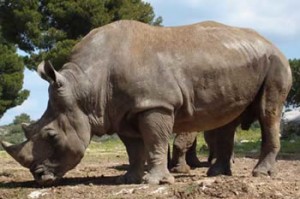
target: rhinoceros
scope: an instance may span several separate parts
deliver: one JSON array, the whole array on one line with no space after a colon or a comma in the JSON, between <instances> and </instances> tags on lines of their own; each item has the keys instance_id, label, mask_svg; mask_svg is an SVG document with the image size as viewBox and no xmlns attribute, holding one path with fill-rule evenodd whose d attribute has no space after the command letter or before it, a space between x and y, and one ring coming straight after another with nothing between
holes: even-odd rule
<instances>
[{"instance_id":1,"label":"rhinoceros","mask_svg":"<svg viewBox=\"0 0 300 199\"><path fill-rule=\"evenodd\" d=\"M232 154L234 131L239 122L246 128L255 120L259 119L262 131L262 144L260 158L253 171L253 175L267 175L273 173L276 156L280 148L279 135L279 126L282 107L291 86L291 73L288 61L276 47L253 30L228 26L215 22L205 22L179 27L156 27L129 20L125 20L109 24L91 31L74 47L69 58L60 71L56 71L49 61L42 61L37 70L41 77L49 82L49 99L47 109L38 121L24 128L27 140L14 146L2 141L3 148L19 163L30 170L35 180L42 185L54 183L80 162L93 135L101 135L117 132L120 138L125 144L129 159L129 168L120 181L126 183L137 183L143 182L154 184L174 182L174 177L168 172L167 161L168 139L171 133L203 131L219 128L225 129L217 138L216 162L209 168L209 175L227 174L230 170L230 158ZM144 174L144 164L147 158L149 171Z\"/></svg>"},{"instance_id":2,"label":"rhinoceros","mask_svg":"<svg viewBox=\"0 0 300 199\"><path fill-rule=\"evenodd\" d=\"M187 133L180 133L176 134L175 139L174 137L172 156L168 153L168 166L171 171L177 173L190 173L190 167L196 168L199 167L206 167L212 164L214 159L216 158L215 151L217 151L218 146L216 142L217 138L214 137L221 135L224 130L221 126L221 128L214 129L204 132L204 139L207 145L209 151L209 155L207 161L208 162L200 162L197 156L196 150L197 142L197 132ZM231 162L234 163L234 155L232 152ZM231 175L230 169L227 174ZM227 173L222 173L225 174Z\"/></svg>"},{"instance_id":3,"label":"rhinoceros","mask_svg":"<svg viewBox=\"0 0 300 199\"><path fill-rule=\"evenodd\" d=\"M196 151L197 139L197 132L183 132L175 135L173 145L172 155L171 157L171 152L169 148L168 161L168 167L172 172L179 173L187 173L190 171L190 167L200 167L205 165L201 163L197 157Z\"/></svg>"}]
</instances>

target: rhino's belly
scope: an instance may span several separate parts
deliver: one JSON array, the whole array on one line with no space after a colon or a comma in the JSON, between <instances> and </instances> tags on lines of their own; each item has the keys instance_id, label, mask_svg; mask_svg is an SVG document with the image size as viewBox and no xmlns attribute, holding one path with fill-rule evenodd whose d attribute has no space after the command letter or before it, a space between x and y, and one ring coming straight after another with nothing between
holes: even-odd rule
<instances>
[{"instance_id":1,"label":"rhino's belly","mask_svg":"<svg viewBox=\"0 0 300 199\"><path fill-rule=\"evenodd\" d=\"M203 131L214 129L225 125L237 118L242 114L249 104L249 101L242 101L238 102L232 103L224 105L220 104L215 107L213 103L211 106L206 106L202 108L194 109L193 115L180 115L177 117L175 117L174 129L172 130L176 133L182 132Z\"/></svg>"},{"instance_id":2,"label":"rhino's belly","mask_svg":"<svg viewBox=\"0 0 300 199\"><path fill-rule=\"evenodd\" d=\"M237 118L251 103L256 97L262 84L264 77L264 72L259 72L254 70L250 71L245 67L237 67L234 71L225 69L216 71L217 70L208 71L204 78L192 78L192 86L181 86L185 92L183 96L184 100L182 107L177 112L175 117L174 132L192 131L201 131L214 129L227 124ZM199 72L198 77L202 76Z\"/></svg>"}]
</instances>

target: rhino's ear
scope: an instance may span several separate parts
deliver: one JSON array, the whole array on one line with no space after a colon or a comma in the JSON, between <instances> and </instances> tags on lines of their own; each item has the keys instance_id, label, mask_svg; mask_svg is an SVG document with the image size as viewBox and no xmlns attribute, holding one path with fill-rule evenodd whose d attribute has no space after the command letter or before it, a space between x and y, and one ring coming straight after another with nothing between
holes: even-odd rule
<instances>
[{"instance_id":1,"label":"rhino's ear","mask_svg":"<svg viewBox=\"0 0 300 199\"><path fill-rule=\"evenodd\" d=\"M61 82L60 80L62 79L62 75L57 72L52 65L50 61L42 61L38 66L37 71L40 76L47 81L52 84L53 83L57 83Z\"/></svg>"},{"instance_id":2,"label":"rhino's ear","mask_svg":"<svg viewBox=\"0 0 300 199\"><path fill-rule=\"evenodd\" d=\"M33 131L33 126L27 123L22 123L21 126L24 132L26 138L29 139L32 137Z\"/></svg>"}]
</instances>

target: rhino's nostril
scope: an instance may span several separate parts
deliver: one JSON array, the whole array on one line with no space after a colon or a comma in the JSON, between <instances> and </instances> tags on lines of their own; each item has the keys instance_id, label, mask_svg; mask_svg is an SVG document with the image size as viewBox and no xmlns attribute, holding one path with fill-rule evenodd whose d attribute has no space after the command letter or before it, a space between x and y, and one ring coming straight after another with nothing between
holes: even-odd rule
<instances>
[{"instance_id":1,"label":"rhino's nostril","mask_svg":"<svg viewBox=\"0 0 300 199\"><path fill-rule=\"evenodd\" d=\"M57 181L57 178L53 171L52 172L51 168L48 168L43 165L41 165L37 167L36 168L32 173L36 182L41 185L43 186L47 186L51 185Z\"/></svg>"},{"instance_id":2,"label":"rhino's nostril","mask_svg":"<svg viewBox=\"0 0 300 199\"><path fill-rule=\"evenodd\" d=\"M37 170L34 172L34 175L35 179L41 179L41 178L44 173L45 172L41 169Z\"/></svg>"},{"instance_id":3,"label":"rhino's nostril","mask_svg":"<svg viewBox=\"0 0 300 199\"><path fill-rule=\"evenodd\" d=\"M55 174L42 172L40 173L36 173L35 175L35 179L38 184L45 186L52 185L56 180L55 176L53 175Z\"/></svg>"}]
</instances>

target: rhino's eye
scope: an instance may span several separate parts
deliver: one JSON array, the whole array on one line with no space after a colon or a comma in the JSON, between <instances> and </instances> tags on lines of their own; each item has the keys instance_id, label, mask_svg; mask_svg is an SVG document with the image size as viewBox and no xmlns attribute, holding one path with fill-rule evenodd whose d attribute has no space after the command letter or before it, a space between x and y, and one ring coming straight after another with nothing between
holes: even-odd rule
<instances>
[{"instance_id":1,"label":"rhino's eye","mask_svg":"<svg viewBox=\"0 0 300 199\"><path fill-rule=\"evenodd\" d=\"M58 134L56 131L52 130L47 132L47 137L50 139L54 139Z\"/></svg>"},{"instance_id":2,"label":"rhino's eye","mask_svg":"<svg viewBox=\"0 0 300 199\"><path fill-rule=\"evenodd\" d=\"M57 131L53 130L55 129L49 128L47 128L43 130L45 132L43 134L45 139L50 140L54 140L57 136L58 135Z\"/></svg>"},{"instance_id":3,"label":"rhino's eye","mask_svg":"<svg viewBox=\"0 0 300 199\"><path fill-rule=\"evenodd\" d=\"M54 82L52 83L54 84L52 84L54 88L58 89L64 86L64 81L62 80L58 80Z\"/></svg>"}]
</instances>

